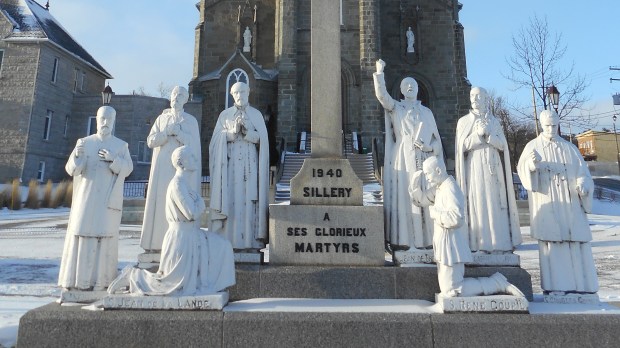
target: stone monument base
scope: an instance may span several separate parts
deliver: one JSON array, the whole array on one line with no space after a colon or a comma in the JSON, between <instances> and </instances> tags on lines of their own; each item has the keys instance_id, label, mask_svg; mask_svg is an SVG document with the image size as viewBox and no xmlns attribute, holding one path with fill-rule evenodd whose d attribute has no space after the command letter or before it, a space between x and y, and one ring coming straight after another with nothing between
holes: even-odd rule
<instances>
[{"instance_id":1,"label":"stone monument base","mask_svg":"<svg viewBox=\"0 0 620 348\"><path fill-rule=\"evenodd\" d=\"M228 292L223 291L215 294L192 296L182 296L178 297L172 296L140 296L128 294L120 294L109 295L103 298L101 306L105 309L159 310L221 310L228 302Z\"/></svg>"},{"instance_id":2,"label":"stone monument base","mask_svg":"<svg viewBox=\"0 0 620 348\"><path fill-rule=\"evenodd\" d=\"M395 251L394 254L394 260L397 265L405 267L418 265L421 264L435 264L434 255L432 249L416 249L412 248L404 251L403 250Z\"/></svg>"},{"instance_id":3,"label":"stone monument base","mask_svg":"<svg viewBox=\"0 0 620 348\"><path fill-rule=\"evenodd\" d=\"M315 266L291 266L255 265L236 265L236 285L229 288L230 300L234 301L258 298L302 298L345 299L419 299L433 302L436 294L440 292L437 277L437 267L433 264L419 264L419 267L397 267L391 266L369 267L357 267L343 266L339 267ZM465 277L487 277L497 272L502 273L508 280L522 291L528 300L533 300L533 294L530 275L524 269L516 267L465 267Z\"/></svg>"},{"instance_id":4,"label":"stone monument base","mask_svg":"<svg viewBox=\"0 0 620 348\"><path fill-rule=\"evenodd\" d=\"M513 266L517 267L520 266L520 256L516 254L512 253L496 254L492 254L481 252L472 252L473 262L468 264L474 266Z\"/></svg>"},{"instance_id":5,"label":"stone monument base","mask_svg":"<svg viewBox=\"0 0 620 348\"><path fill-rule=\"evenodd\" d=\"M598 294L579 294L575 293L561 294L555 294L553 293L549 294L544 294L544 303L569 304L599 304L599 298Z\"/></svg>"},{"instance_id":6,"label":"stone monument base","mask_svg":"<svg viewBox=\"0 0 620 348\"><path fill-rule=\"evenodd\" d=\"M264 262L264 253L260 252L235 252L234 254L234 258L235 264L241 263L250 264L263 264Z\"/></svg>"},{"instance_id":7,"label":"stone monument base","mask_svg":"<svg viewBox=\"0 0 620 348\"><path fill-rule=\"evenodd\" d=\"M453 315L424 313L386 312L352 312L303 311L289 312L277 311L278 300L274 300L269 311L227 311L230 306L221 311L151 311L129 310L91 311L75 306L63 307L54 303L27 312L20 320L17 347L24 347L165 347L310 347L404 347L414 345L421 347L508 347L520 346L543 347L614 347L620 340L620 315L608 314L567 314L539 315L504 313L461 313Z\"/></svg>"},{"instance_id":8,"label":"stone monument base","mask_svg":"<svg viewBox=\"0 0 620 348\"><path fill-rule=\"evenodd\" d=\"M59 303L92 303L102 299L107 295L107 291L92 291L70 290L63 290L60 296Z\"/></svg>"},{"instance_id":9,"label":"stone monument base","mask_svg":"<svg viewBox=\"0 0 620 348\"><path fill-rule=\"evenodd\" d=\"M520 296L500 295L465 297L448 297L437 293L435 302L442 308L444 313L471 312L497 312L520 313L528 313L529 304L526 298Z\"/></svg>"}]
</instances>

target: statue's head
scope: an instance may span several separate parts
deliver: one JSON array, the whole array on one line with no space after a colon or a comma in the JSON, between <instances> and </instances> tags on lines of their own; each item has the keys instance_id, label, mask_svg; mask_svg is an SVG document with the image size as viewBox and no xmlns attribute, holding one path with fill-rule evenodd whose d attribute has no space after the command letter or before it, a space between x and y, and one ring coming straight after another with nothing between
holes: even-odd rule
<instances>
[{"instance_id":1,"label":"statue's head","mask_svg":"<svg viewBox=\"0 0 620 348\"><path fill-rule=\"evenodd\" d=\"M105 136L110 135L113 129L115 123L116 113L115 109L109 106L103 106L98 109L96 117L97 127L97 133L101 136Z\"/></svg>"},{"instance_id":2,"label":"statue's head","mask_svg":"<svg viewBox=\"0 0 620 348\"><path fill-rule=\"evenodd\" d=\"M406 99L413 99L413 100L417 99L418 91L418 85L416 81L411 77L405 77L401 82L400 86L401 92L405 98Z\"/></svg>"},{"instance_id":3,"label":"statue's head","mask_svg":"<svg viewBox=\"0 0 620 348\"><path fill-rule=\"evenodd\" d=\"M558 114L553 110L545 110L541 112L539 117L542 130L542 134L546 139L550 140L558 135L559 124L560 120Z\"/></svg>"},{"instance_id":4,"label":"statue's head","mask_svg":"<svg viewBox=\"0 0 620 348\"><path fill-rule=\"evenodd\" d=\"M171 93L170 102L171 107L175 109L179 109L183 107L183 106L189 99L189 94L186 88L185 88L181 86L175 86L172 91Z\"/></svg>"},{"instance_id":5,"label":"statue's head","mask_svg":"<svg viewBox=\"0 0 620 348\"><path fill-rule=\"evenodd\" d=\"M192 171L196 170L196 161L193 154L188 146L183 145L177 148L172 152L171 156L171 160L174 167L186 171Z\"/></svg>"},{"instance_id":6,"label":"statue's head","mask_svg":"<svg viewBox=\"0 0 620 348\"><path fill-rule=\"evenodd\" d=\"M423 172L425 176L426 180L431 187L436 187L444 181L448 175L446 169L444 162L436 156L432 156L423 161Z\"/></svg>"},{"instance_id":7,"label":"statue's head","mask_svg":"<svg viewBox=\"0 0 620 348\"><path fill-rule=\"evenodd\" d=\"M480 87L472 87L470 93L470 100L472 109L478 111L486 112L488 105L489 101L489 97L487 92L484 88Z\"/></svg>"},{"instance_id":8,"label":"statue's head","mask_svg":"<svg viewBox=\"0 0 620 348\"><path fill-rule=\"evenodd\" d=\"M235 105L242 107L247 106L249 102L249 96L250 88L246 83L242 82L236 82L231 88L230 94L232 95L235 103Z\"/></svg>"}]
</instances>

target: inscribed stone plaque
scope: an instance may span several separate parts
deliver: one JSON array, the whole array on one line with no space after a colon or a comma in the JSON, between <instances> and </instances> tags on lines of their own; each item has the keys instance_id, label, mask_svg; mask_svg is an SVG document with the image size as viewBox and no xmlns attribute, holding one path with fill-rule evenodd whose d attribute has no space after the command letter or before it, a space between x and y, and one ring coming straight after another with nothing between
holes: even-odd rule
<instances>
[{"instance_id":1,"label":"inscribed stone plaque","mask_svg":"<svg viewBox=\"0 0 620 348\"><path fill-rule=\"evenodd\" d=\"M477 296L469 297L448 297L437 293L436 297L436 301L442 308L444 313L457 312L529 312L529 303L525 297L505 295Z\"/></svg>"},{"instance_id":2,"label":"inscribed stone plaque","mask_svg":"<svg viewBox=\"0 0 620 348\"><path fill-rule=\"evenodd\" d=\"M378 206L328 206L302 205L298 206L286 205L270 205L270 226L269 263L275 265L341 265L364 266L383 266L385 261L384 245L383 208Z\"/></svg>"},{"instance_id":3,"label":"inscribed stone plaque","mask_svg":"<svg viewBox=\"0 0 620 348\"><path fill-rule=\"evenodd\" d=\"M139 296L127 294L128 295L109 295L103 298L102 305L104 309L111 309L168 310L172 309L177 310L221 310L228 302L229 297L228 292L225 291L207 295L187 296L176 297L174 296Z\"/></svg>"},{"instance_id":4,"label":"inscribed stone plaque","mask_svg":"<svg viewBox=\"0 0 620 348\"><path fill-rule=\"evenodd\" d=\"M348 160L344 159L313 158L305 159L301 169L291 180L291 205L338 205L363 206L363 185L362 180L358 178Z\"/></svg>"}]
</instances>

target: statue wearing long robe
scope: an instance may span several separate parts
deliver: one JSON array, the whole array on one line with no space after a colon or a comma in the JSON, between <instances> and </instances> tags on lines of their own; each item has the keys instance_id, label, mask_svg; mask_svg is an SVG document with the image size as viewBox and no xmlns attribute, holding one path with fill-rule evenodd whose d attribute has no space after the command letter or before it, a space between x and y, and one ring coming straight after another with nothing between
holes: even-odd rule
<instances>
[{"instance_id":1,"label":"statue wearing long robe","mask_svg":"<svg viewBox=\"0 0 620 348\"><path fill-rule=\"evenodd\" d=\"M432 247L433 224L426 208L419 207L411 204L411 198L409 194L409 187L413 173L422 169L422 164L425 159L431 156L443 157L441 141L433 114L429 109L421 105L420 101L394 100L387 92L383 73L373 73L376 96L385 110L385 147L383 177L383 184L386 240L390 242L393 250L416 248L421 249ZM413 144L417 141L429 147L429 151L423 151Z\"/></svg>"},{"instance_id":2,"label":"statue wearing long robe","mask_svg":"<svg viewBox=\"0 0 620 348\"><path fill-rule=\"evenodd\" d=\"M201 149L198 123L192 115L182 112L178 115L173 114L172 109L166 109L155 121L147 138L147 144L153 151L151 167L147 192L142 230L140 245L147 252L157 252L161 250L164 237L168 227L165 212L166 193L168 185L175 174L175 170L170 160L172 152L177 148L183 145L189 146L198 162L198 168L201 168ZM201 183L200 170L192 173L190 184L193 191L200 192ZM180 127L179 135L172 136L167 133L167 126L177 123Z\"/></svg>"},{"instance_id":3,"label":"statue wearing long robe","mask_svg":"<svg viewBox=\"0 0 620 348\"><path fill-rule=\"evenodd\" d=\"M248 250L255 251L264 248L267 236L269 177L269 145L266 127L261 112L247 104L244 108L234 106L225 110L219 115L209 147L211 184L210 216L210 231L218 233L228 239L235 250ZM236 122L237 118L243 118L247 129L246 136L236 131Z\"/></svg>"},{"instance_id":4,"label":"statue wearing long robe","mask_svg":"<svg viewBox=\"0 0 620 348\"><path fill-rule=\"evenodd\" d=\"M65 167L67 173L73 177L73 202L69 218L59 276L58 285L64 288L86 290L93 288L99 290L106 288L116 276L118 259L118 236L122 212L124 179L134 170L127 143L113 136L102 139L97 133L78 140L78 146L83 146L84 153L76 158L77 147L73 150ZM114 161L103 161L99 154L102 149L108 149Z\"/></svg>"},{"instance_id":5,"label":"statue wearing long robe","mask_svg":"<svg viewBox=\"0 0 620 348\"><path fill-rule=\"evenodd\" d=\"M526 145L520 158L517 168L522 184L529 192L530 229L532 237L539 240L541 287L546 293L555 292L570 292L593 293L598 291L598 282L590 244L592 237L586 214L591 211L594 184L586 164L575 146L556 135L550 140L541 135ZM537 156L540 160L536 165L531 156Z\"/></svg>"},{"instance_id":6,"label":"statue wearing long robe","mask_svg":"<svg viewBox=\"0 0 620 348\"><path fill-rule=\"evenodd\" d=\"M480 115L472 111L458 121L456 134L455 165L457 182L464 194L467 209L466 213L469 230L469 246L472 251L497 252L509 252L522 242L513 185L508 146L503 130L496 117L490 114ZM488 135L482 137L478 135L475 129L476 122L485 123Z\"/></svg>"}]
</instances>

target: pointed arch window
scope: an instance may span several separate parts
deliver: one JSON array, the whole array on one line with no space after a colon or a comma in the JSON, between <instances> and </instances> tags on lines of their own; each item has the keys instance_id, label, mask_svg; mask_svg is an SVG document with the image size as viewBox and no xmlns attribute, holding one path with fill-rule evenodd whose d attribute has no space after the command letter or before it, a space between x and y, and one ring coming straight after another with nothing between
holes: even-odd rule
<instances>
[{"instance_id":1,"label":"pointed arch window","mask_svg":"<svg viewBox=\"0 0 620 348\"><path fill-rule=\"evenodd\" d=\"M237 82L245 82L249 87L249 78L247 73L242 69L235 69L230 72L227 78L226 87L226 108L233 106L234 101L230 92L230 88Z\"/></svg>"}]
</instances>

